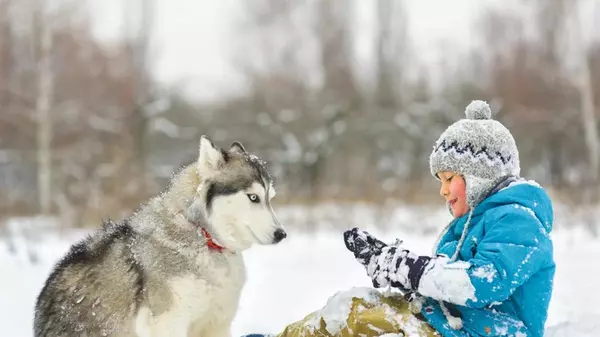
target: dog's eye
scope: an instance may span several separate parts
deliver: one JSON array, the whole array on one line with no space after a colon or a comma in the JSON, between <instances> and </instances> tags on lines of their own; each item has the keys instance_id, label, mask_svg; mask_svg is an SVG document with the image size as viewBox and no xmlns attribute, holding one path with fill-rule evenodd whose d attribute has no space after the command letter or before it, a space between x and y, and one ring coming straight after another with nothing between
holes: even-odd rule
<instances>
[{"instance_id":1,"label":"dog's eye","mask_svg":"<svg viewBox=\"0 0 600 337\"><path fill-rule=\"evenodd\" d=\"M253 194L247 194L248 197L251 202L255 203L259 203L260 201L259 197L257 196L259 195Z\"/></svg>"}]
</instances>

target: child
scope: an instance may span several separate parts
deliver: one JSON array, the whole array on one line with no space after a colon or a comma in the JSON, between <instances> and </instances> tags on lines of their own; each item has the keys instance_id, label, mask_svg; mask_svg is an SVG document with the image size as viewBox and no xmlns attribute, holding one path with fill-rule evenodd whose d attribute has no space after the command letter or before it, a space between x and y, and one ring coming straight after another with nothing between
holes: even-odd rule
<instances>
[{"instance_id":1,"label":"child","mask_svg":"<svg viewBox=\"0 0 600 337\"><path fill-rule=\"evenodd\" d=\"M401 244L389 246L356 228L344 233L346 246L365 267L376 288L390 286L414 293L412 297L428 323L443 336L543 336L552 290L555 267L552 242L549 235L553 222L553 209L548 195L538 184L518 178L520 171L518 150L511 134L500 122L491 119L491 111L486 102L474 101L466 109L467 118L454 123L438 139L430 156L430 169L433 176L441 182L440 192L454 218L441 235L433 256L416 256Z\"/></svg>"},{"instance_id":2,"label":"child","mask_svg":"<svg viewBox=\"0 0 600 337\"><path fill-rule=\"evenodd\" d=\"M387 333L400 335L423 336L497 336L542 337L547 316L555 270L552 241L549 235L553 224L553 211L551 201L545 191L537 184L520 178L519 156L515 141L509 131L499 122L491 119L491 111L487 103L475 100L466 109L467 118L452 124L438 139L430 156L430 169L433 176L441 182L440 192L454 218L441 235L435 247L434 256L418 256L406 249L402 243L388 245L357 228L344 232L345 245L365 268L375 288L392 287L400 289L406 295L398 299L381 295L355 296L351 293L335 295L351 298L351 306L344 325L329 326L324 313L331 311L328 307L310 314L304 319L286 327L278 337L322 336L379 336Z\"/></svg>"}]
</instances>

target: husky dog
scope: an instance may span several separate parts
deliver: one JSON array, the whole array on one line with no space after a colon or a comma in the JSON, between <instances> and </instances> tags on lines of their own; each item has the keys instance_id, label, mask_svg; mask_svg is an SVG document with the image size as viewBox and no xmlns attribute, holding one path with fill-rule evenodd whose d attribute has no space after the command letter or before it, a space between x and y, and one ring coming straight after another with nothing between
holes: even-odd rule
<instances>
[{"instance_id":1,"label":"husky dog","mask_svg":"<svg viewBox=\"0 0 600 337\"><path fill-rule=\"evenodd\" d=\"M198 160L174 175L168 188L161 194L153 198L127 219L120 223L106 222L102 228L81 242L74 245L62 260L54 268L37 299L34 323L35 336L56 337L61 336L229 336L230 326L236 312L240 295L245 279L245 270L241 252L254 244L275 244L286 238L286 233L273 212L270 202L275 195L272 179L264 162L254 155L248 153L240 143L234 142L227 151L216 147L207 137L201 136Z\"/></svg>"}]
</instances>

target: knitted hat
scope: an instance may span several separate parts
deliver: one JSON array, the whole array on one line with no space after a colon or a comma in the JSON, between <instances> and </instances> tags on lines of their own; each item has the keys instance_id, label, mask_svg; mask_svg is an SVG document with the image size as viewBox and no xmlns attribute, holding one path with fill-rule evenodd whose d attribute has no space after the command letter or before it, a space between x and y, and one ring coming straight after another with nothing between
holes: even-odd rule
<instances>
[{"instance_id":1,"label":"knitted hat","mask_svg":"<svg viewBox=\"0 0 600 337\"><path fill-rule=\"evenodd\" d=\"M460 174L465 178L467 203L470 207L474 208L498 182L509 175L519 176L520 170L518 150L514 139L509 130L501 123L491 118L491 110L488 104L483 101L476 100L467 106L465 112L467 118L459 120L447 128L436 142L430 157L430 171L439 180L438 173L444 171L454 172Z\"/></svg>"}]
</instances>

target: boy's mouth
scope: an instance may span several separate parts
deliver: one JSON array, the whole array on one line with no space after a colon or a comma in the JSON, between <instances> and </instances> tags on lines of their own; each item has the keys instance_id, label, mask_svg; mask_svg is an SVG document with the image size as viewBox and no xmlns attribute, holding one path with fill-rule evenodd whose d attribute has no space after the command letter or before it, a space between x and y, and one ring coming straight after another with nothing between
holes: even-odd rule
<instances>
[{"instance_id":1,"label":"boy's mouth","mask_svg":"<svg viewBox=\"0 0 600 337\"><path fill-rule=\"evenodd\" d=\"M448 202L448 203L451 207L456 203L458 199L456 198L454 199L453 199L449 201Z\"/></svg>"}]
</instances>

